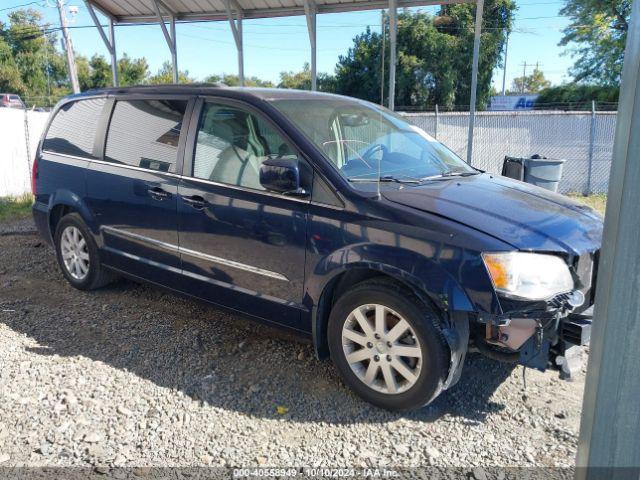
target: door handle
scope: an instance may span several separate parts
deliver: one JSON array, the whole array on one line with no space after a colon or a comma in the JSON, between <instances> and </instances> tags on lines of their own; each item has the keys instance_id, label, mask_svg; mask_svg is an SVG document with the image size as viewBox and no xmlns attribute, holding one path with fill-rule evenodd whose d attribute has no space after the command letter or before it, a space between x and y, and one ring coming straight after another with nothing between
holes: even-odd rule
<instances>
[{"instance_id":1,"label":"door handle","mask_svg":"<svg viewBox=\"0 0 640 480\"><path fill-rule=\"evenodd\" d=\"M205 207L207 202L202 196L198 195L191 196L183 196L182 198L183 202L189 205L193 208L197 210L203 210Z\"/></svg>"},{"instance_id":2,"label":"door handle","mask_svg":"<svg viewBox=\"0 0 640 480\"><path fill-rule=\"evenodd\" d=\"M171 197L171 194L163 189L159 187L153 187L148 189L148 191L151 197L155 200L161 201L167 199Z\"/></svg>"}]
</instances>

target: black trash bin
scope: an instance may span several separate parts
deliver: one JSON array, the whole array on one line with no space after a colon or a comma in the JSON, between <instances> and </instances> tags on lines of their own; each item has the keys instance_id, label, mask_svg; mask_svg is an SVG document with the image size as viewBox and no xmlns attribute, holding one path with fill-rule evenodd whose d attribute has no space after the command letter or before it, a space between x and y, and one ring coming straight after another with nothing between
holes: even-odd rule
<instances>
[{"instance_id":1,"label":"black trash bin","mask_svg":"<svg viewBox=\"0 0 640 480\"><path fill-rule=\"evenodd\" d=\"M505 156L501 175L503 176L521 181L524 181L524 161L527 159L516 157Z\"/></svg>"},{"instance_id":2,"label":"black trash bin","mask_svg":"<svg viewBox=\"0 0 640 480\"><path fill-rule=\"evenodd\" d=\"M534 155L530 158L511 157L506 156L503 164L502 175L519 180L556 192L563 173L563 167L565 160L559 159L550 159L540 155Z\"/></svg>"}]
</instances>

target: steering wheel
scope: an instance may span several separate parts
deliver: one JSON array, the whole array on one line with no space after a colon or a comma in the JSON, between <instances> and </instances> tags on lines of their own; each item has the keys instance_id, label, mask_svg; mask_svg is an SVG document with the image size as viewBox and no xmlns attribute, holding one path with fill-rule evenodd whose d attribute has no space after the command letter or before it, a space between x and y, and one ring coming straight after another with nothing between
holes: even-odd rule
<instances>
[{"instance_id":1,"label":"steering wheel","mask_svg":"<svg viewBox=\"0 0 640 480\"><path fill-rule=\"evenodd\" d=\"M365 160L369 160L372 155L378 151L381 151L383 157L387 155L389 151L387 147L383 144L377 143L379 144L374 144L367 148L367 150L362 154L362 158Z\"/></svg>"}]
</instances>

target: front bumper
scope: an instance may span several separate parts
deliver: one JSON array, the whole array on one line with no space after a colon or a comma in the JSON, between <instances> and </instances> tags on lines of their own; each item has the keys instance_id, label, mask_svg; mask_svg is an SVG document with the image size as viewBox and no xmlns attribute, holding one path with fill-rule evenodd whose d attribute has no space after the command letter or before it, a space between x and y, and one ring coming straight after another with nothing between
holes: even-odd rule
<instances>
[{"instance_id":1,"label":"front bumper","mask_svg":"<svg viewBox=\"0 0 640 480\"><path fill-rule=\"evenodd\" d=\"M589 309L578 314L572 314L562 321L560 332L560 340L557 345L552 348L551 353L552 363L560 369L561 378L569 378L580 370L584 365L584 358L581 347L589 345L590 340L593 310L593 305Z\"/></svg>"},{"instance_id":2,"label":"front bumper","mask_svg":"<svg viewBox=\"0 0 640 480\"><path fill-rule=\"evenodd\" d=\"M551 365L560 368L562 376L569 376L582 366L571 360L580 346L588 345L590 338L593 306L576 314L566 304L556 308L559 304L555 303L544 311L519 312L512 317L508 316L492 317L480 317L474 332L475 345L481 353L500 361L515 363L543 371Z\"/></svg>"}]
</instances>

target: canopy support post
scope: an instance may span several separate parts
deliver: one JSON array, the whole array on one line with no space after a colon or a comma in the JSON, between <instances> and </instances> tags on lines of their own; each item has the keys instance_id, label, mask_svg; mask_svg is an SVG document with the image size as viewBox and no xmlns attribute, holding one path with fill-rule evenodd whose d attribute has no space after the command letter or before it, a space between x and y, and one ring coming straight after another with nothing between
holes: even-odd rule
<instances>
[{"instance_id":1,"label":"canopy support post","mask_svg":"<svg viewBox=\"0 0 640 480\"><path fill-rule=\"evenodd\" d=\"M173 79L174 83L179 83L179 74L177 60L177 43L175 23L175 16L172 15L170 19L170 33L172 41L172 47L171 51L172 57L172 61Z\"/></svg>"},{"instance_id":2,"label":"canopy support post","mask_svg":"<svg viewBox=\"0 0 640 480\"><path fill-rule=\"evenodd\" d=\"M119 79L117 58L115 42L115 36L114 21L111 19L109 19L109 36L112 48L110 52L111 56L111 61L113 84L114 88L119 86Z\"/></svg>"},{"instance_id":3,"label":"canopy support post","mask_svg":"<svg viewBox=\"0 0 640 480\"><path fill-rule=\"evenodd\" d=\"M317 65L316 61L317 57L316 52L316 37L317 39L316 30L316 24L317 6L313 0L304 0L304 6L309 36L311 51L311 91L317 91Z\"/></svg>"},{"instance_id":4,"label":"canopy support post","mask_svg":"<svg viewBox=\"0 0 640 480\"><path fill-rule=\"evenodd\" d=\"M243 12L238 3L233 1L236 12L235 19L231 6L231 0L225 0L224 2L233 36L237 47L238 63L238 73L240 86L244 86L244 70L243 47L242 22Z\"/></svg>"},{"instance_id":5,"label":"canopy support post","mask_svg":"<svg viewBox=\"0 0 640 480\"><path fill-rule=\"evenodd\" d=\"M389 0L389 34L390 38L389 59L389 85L388 104L388 108L393 111L395 108L396 58L397 28L397 0Z\"/></svg>"},{"instance_id":6,"label":"canopy support post","mask_svg":"<svg viewBox=\"0 0 640 480\"><path fill-rule=\"evenodd\" d=\"M175 25L175 15L171 10L167 8L166 4L158 0L152 0L153 5L160 25L167 44L171 53L172 60L173 80L174 84L179 82L177 59L177 51ZM168 30L163 16L160 10L160 3L167 12L168 12L170 21L170 31Z\"/></svg>"},{"instance_id":7,"label":"canopy support post","mask_svg":"<svg viewBox=\"0 0 640 480\"><path fill-rule=\"evenodd\" d=\"M115 44L114 17L107 15L109 22L109 36L106 35L102 25L101 24L98 19L93 6L88 0L85 0L85 4L96 27L111 57L111 62L113 85L115 87L119 86L116 49Z\"/></svg>"},{"instance_id":8,"label":"canopy support post","mask_svg":"<svg viewBox=\"0 0 640 480\"><path fill-rule=\"evenodd\" d=\"M484 0L476 0L475 28L474 39L472 69L472 76L469 123L467 151L467 163L471 166L472 161L476 107L477 95L477 84L479 57L479 53L481 34Z\"/></svg>"},{"instance_id":9,"label":"canopy support post","mask_svg":"<svg viewBox=\"0 0 640 480\"><path fill-rule=\"evenodd\" d=\"M640 139L637 134L640 127L640 1L632 4L631 20L627 38L623 69L601 252L599 263L590 351L586 376L575 475L576 480L637 478L640 464L640 378L637 374L640 364L637 340L640 333L640 305L634 291L628 288L631 282L637 281L637 272L640 267L639 226L637 219L637 206L640 199L640 190L637 186L640 178Z\"/></svg>"}]
</instances>

